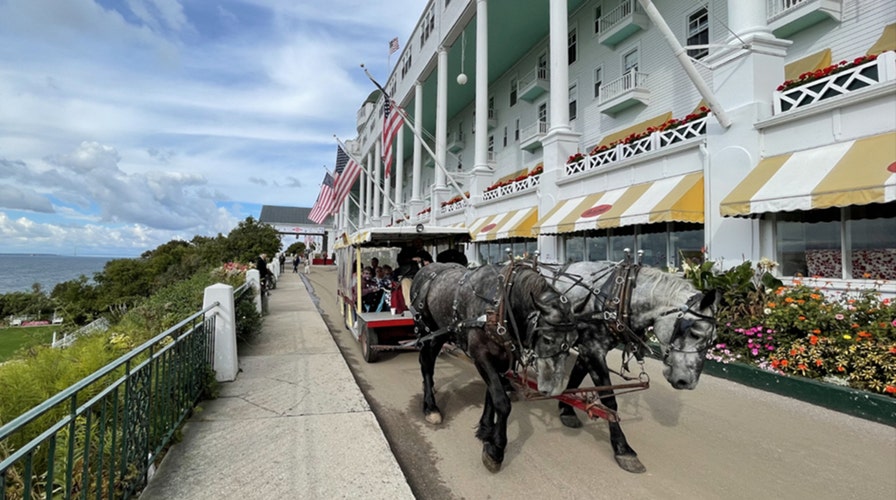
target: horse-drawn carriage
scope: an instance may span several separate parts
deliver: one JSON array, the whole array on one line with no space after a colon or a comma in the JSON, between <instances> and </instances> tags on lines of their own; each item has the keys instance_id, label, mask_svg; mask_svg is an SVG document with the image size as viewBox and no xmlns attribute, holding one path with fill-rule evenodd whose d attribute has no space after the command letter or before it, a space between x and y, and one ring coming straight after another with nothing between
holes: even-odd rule
<instances>
[{"instance_id":1,"label":"horse-drawn carriage","mask_svg":"<svg viewBox=\"0 0 896 500\"><path fill-rule=\"evenodd\" d=\"M396 280L394 286L377 297L384 297L375 304L365 303L363 285L363 267L376 258L380 263L392 265L398 273L402 267L400 260L419 251L425 251L432 256L448 250L455 250L457 245L468 241L470 237L467 228L428 226L420 225L413 227L397 227L369 228L350 235L345 235L336 243L338 299L340 310L346 326L360 343L365 362L376 362L383 351L417 350L414 319L411 313L400 306L396 309L391 307L391 300L385 299L392 294L406 294L410 286L410 275L404 280Z\"/></svg>"}]
</instances>

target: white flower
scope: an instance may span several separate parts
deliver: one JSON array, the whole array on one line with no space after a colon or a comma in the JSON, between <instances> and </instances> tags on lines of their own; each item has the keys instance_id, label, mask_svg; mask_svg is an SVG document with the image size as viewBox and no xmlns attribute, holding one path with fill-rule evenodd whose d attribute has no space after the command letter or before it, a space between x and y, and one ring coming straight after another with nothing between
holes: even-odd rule
<instances>
[{"instance_id":1,"label":"white flower","mask_svg":"<svg viewBox=\"0 0 896 500\"><path fill-rule=\"evenodd\" d=\"M767 315L771 314L772 310L769 308L765 308L763 311L765 315Z\"/></svg>"}]
</instances>

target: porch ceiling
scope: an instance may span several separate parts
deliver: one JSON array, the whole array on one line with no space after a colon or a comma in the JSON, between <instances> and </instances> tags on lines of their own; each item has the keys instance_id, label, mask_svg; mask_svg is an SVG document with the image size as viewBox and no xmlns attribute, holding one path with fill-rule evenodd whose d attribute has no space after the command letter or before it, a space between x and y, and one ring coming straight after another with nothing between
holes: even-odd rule
<instances>
[{"instance_id":1,"label":"porch ceiling","mask_svg":"<svg viewBox=\"0 0 896 500\"><path fill-rule=\"evenodd\" d=\"M549 34L549 6L547 1L488 0L488 27L490 43L488 49L488 76L490 85L502 76L535 46L546 39ZM448 108L447 113L449 121L475 100L476 73L476 15L463 29L464 36L459 36L448 51ZM422 123L425 130L434 135L435 129L437 72L433 71L423 80L423 112ZM413 147L413 135L405 126L405 158L409 158ZM586 0L568 0L568 13L574 12L584 4ZM461 61L463 57L463 70L469 81L464 85L458 85L456 78L461 72ZM405 107L410 116L414 115L415 102L412 96Z\"/></svg>"}]
</instances>

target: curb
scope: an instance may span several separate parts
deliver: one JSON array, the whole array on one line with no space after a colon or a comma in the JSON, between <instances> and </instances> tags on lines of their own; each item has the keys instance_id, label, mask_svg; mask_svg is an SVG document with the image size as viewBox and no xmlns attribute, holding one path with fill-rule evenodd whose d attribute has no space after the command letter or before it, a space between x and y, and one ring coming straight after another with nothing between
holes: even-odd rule
<instances>
[{"instance_id":1,"label":"curb","mask_svg":"<svg viewBox=\"0 0 896 500\"><path fill-rule=\"evenodd\" d=\"M891 426L896 426L896 398L889 397L847 387L843 387L807 378L782 375L739 363L722 363L706 359L704 373L755 388L795 399L860 418Z\"/></svg>"}]
</instances>

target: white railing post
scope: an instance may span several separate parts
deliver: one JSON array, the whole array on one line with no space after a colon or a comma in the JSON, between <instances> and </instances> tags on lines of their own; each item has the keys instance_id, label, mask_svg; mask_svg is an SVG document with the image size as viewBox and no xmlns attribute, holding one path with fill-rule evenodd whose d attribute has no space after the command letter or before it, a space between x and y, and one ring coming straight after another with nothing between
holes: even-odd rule
<instances>
[{"instance_id":1,"label":"white railing post","mask_svg":"<svg viewBox=\"0 0 896 500\"><path fill-rule=\"evenodd\" d=\"M260 272L256 269L249 269L246 273L246 282L250 285L254 292L254 302L256 310L259 314L262 314L262 301L260 281Z\"/></svg>"},{"instance_id":2,"label":"white railing post","mask_svg":"<svg viewBox=\"0 0 896 500\"><path fill-rule=\"evenodd\" d=\"M213 367L216 373L216 380L220 382L227 382L235 380L238 369L238 362L236 342L236 326L235 307L233 293L233 286L219 283L207 287L204 294L203 309L210 307L214 302L219 305L206 313L206 319L214 315L214 363Z\"/></svg>"}]
</instances>

